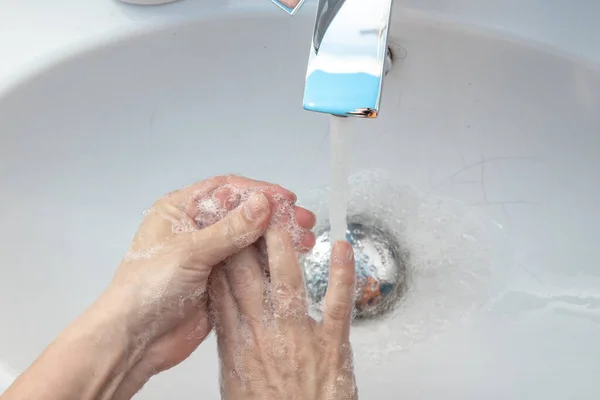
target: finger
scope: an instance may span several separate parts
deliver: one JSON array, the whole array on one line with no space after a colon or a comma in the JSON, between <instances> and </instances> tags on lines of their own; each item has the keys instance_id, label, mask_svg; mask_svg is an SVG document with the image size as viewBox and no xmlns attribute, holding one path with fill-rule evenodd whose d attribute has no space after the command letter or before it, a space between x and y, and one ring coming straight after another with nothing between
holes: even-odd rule
<instances>
[{"instance_id":1,"label":"finger","mask_svg":"<svg viewBox=\"0 0 600 400\"><path fill-rule=\"evenodd\" d=\"M239 333L238 326L239 316L238 309L228 284L226 274L222 265L210 275L209 292L210 305L214 328L217 336L220 357L224 364L231 368L235 365L233 359L235 347L239 340Z\"/></svg>"},{"instance_id":2,"label":"finger","mask_svg":"<svg viewBox=\"0 0 600 400\"><path fill-rule=\"evenodd\" d=\"M199 202L203 199L213 194L217 201L221 200L224 204L219 204L228 211L236 207L239 202L239 194L237 197L232 188L245 189L250 189L254 191L261 189L266 193L278 196L292 202L296 202L296 195L292 192L278 185L233 175L225 175L211 178L193 184L179 190L174 191L168 194L155 203L152 209L160 210L167 209L171 210L175 209L183 212L183 216L187 217L183 225L190 224L194 226L194 220L198 212ZM180 231L185 229L188 226L184 226Z\"/></svg>"},{"instance_id":3,"label":"finger","mask_svg":"<svg viewBox=\"0 0 600 400\"><path fill-rule=\"evenodd\" d=\"M154 247L162 245L174 237L176 232L181 231L190 230L195 226L195 222L183 211L167 203L156 203L147 213L138 230L133 240L130 248L130 252L135 252L146 251Z\"/></svg>"},{"instance_id":4,"label":"finger","mask_svg":"<svg viewBox=\"0 0 600 400\"><path fill-rule=\"evenodd\" d=\"M177 240L190 247L190 258L203 265L212 267L225 259L258 240L264 233L269 223L271 212L271 205L263 193L255 193L240 207L231 212L224 218L215 224L203 230L185 233L178 236Z\"/></svg>"},{"instance_id":5,"label":"finger","mask_svg":"<svg viewBox=\"0 0 600 400\"><path fill-rule=\"evenodd\" d=\"M189 206L191 199L201 197L206 195L221 185L224 179L217 177L193 184L185 188L171 192L156 201L147 213L132 243L130 250L134 252L144 250L161 244L172 238L176 232L189 231L195 229L196 224L192 217L188 212Z\"/></svg>"},{"instance_id":6,"label":"finger","mask_svg":"<svg viewBox=\"0 0 600 400\"><path fill-rule=\"evenodd\" d=\"M252 191L260 191L269 195L275 203L282 201L287 204L295 202L296 195L276 185L259 182L259 186L255 181L254 184L245 184L240 183L235 186L231 185L223 186L217 188L211 193L211 197L216 200L219 206L225 210L230 211L239 205L242 196L238 189L249 189ZM304 208L295 206L295 210L296 218L300 226L306 229L312 229L316 222L316 216L310 211Z\"/></svg>"},{"instance_id":7,"label":"finger","mask_svg":"<svg viewBox=\"0 0 600 400\"><path fill-rule=\"evenodd\" d=\"M241 194L235 191L230 187L222 187L217 189L213 192L212 196L217 202L221 208L228 212L233 210L240 204L241 200Z\"/></svg>"},{"instance_id":8,"label":"finger","mask_svg":"<svg viewBox=\"0 0 600 400\"><path fill-rule=\"evenodd\" d=\"M226 183L230 184L237 187L247 188L259 190L263 191L269 194L277 194L290 201L294 203L297 199L296 195L291 191L282 187L283 186L262 181L254 180L240 176L234 175L229 175L225 177Z\"/></svg>"},{"instance_id":9,"label":"finger","mask_svg":"<svg viewBox=\"0 0 600 400\"><path fill-rule=\"evenodd\" d=\"M249 351L252 355L245 358L245 365L236 371L239 375L260 369L267 381L276 382L276 378L280 376L277 365L265 364L259 360L264 360L268 353L274 349L275 345L269 340L269 336L266 332L271 325L269 320L265 319L265 303L266 297L264 276L259 251L256 246L249 246L233 256L227 264L226 272L229 286L238 307L240 316L238 325L239 335L242 341L237 347L238 355L240 350Z\"/></svg>"},{"instance_id":10,"label":"finger","mask_svg":"<svg viewBox=\"0 0 600 400\"><path fill-rule=\"evenodd\" d=\"M223 334L231 337L237 335L237 325L239 317L238 308L228 283L225 271L225 267L221 265L210 274L209 291L210 304L213 320L213 324L218 334Z\"/></svg>"},{"instance_id":11,"label":"finger","mask_svg":"<svg viewBox=\"0 0 600 400\"><path fill-rule=\"evenodd\" d=\"M314 235L310 230L316 222L316 216L311 212L301 207L291 206L289 204L276 202L273 206L273 215L271 224L288 230L292 237L292 242L298 253L305 253L311 250L315 243Z\"/></svg>"},{"instance_id":12,"label":"finger","mask_svg":"<svg viewBox=\"0 0 600 400\"><path fill-rule=\"evenodd\" d=\"M254 245L256 250L259 255L259 260L261 267L263 277L267 282L270 280L268 254L265 237L263 235Z\"/></svg>"},{"instance_id":13,"label":"finger","mask_svg":"<svg viewBox=\"0 0 600 400\"><path fill-rule=\"evenodd\" d=\"M158 201L168 203L178 207L187 207L189 202L196 199L207 195L217 188L225 183L226 178L223 176L217 176L195 183L183 188L169 193Z\"/></svg>"},{"instance_id":14,"label":"finger","mask_svg":"<svg viewBox=\"0 0 600 400\"><path fill-rule=\"evenodd\" d=\"M241 316L244 317L254 324L260 324L264 310L263 306L264 302L264 282L262 269L258 252L254 246L249 246L233 256L227 264L226 272L227 278L231 291L240 311Z\"/></svg>"},{"instance_id":15,"label":"finger","mask_svg":"<svg viewBox=\"0 0 600 400\"><path fill-rule=\"evenodd\" d=\"M316 222L316 215L310 211L304 208L300 207L296 207L295 212L295 217L298 224L301 228L310 230L315 226Z\"/></svg>"},{"instance_id":16,"label":"finger","mask_svg":"<svg viewBox=\"0 0 600 400\"><path fill-rule=\"evenodd\" d=\"M191 202L197 201L200 197L208 195L215 189L225 185L229 185L240 188L255 189L265 189L265 191L272 193L276 193L291 201L295 201L296 197L294 193L278 185L234 175L224 175L211 178L195 183L184 188L170 193L163 199L174 205L187 205Z\"/></svg>"},{"instance_id":17,"label":"finger","mask_svg":"<svg viewBox=\"0 0 600 400\"><path fill-rule=\"evenodd\" d=\"M228 213L237 207L244 197L248 197L249 193L244 194L239 191L240 186L235 187L230 185L219 187L210 193L210 195L198 200L196 204L188 212L194 219L199 229L203 229L219 221ZM316 222L316 216L308 210L301 207L294 206L293 202L288 198L283 198L281 194L276 193L266 186L259 190L266 194L269 199L274 210L280 210L285 207L289 207L289 214L294 216L295 221L300 228L308 230L312 229ZM279 223L289 223L289 218L285 211L279 213Z\"/></svg>"},{"instance_id":18,"label":"finger","mask_svg":"<svg viewBox=\"0 0 600 400\"><path fill-rule=\"evenodd\" d=\"M226 176L217 178L218 186L210 192L202 195L192 192L187 203L186 213L192 218L199 229L203 229L214 224L226 216L225 215L239 205L241 200L258 191L265 193L271 199L273 207L281 202L291 204L295 203L296 197L292 192L285 189L280 186L237 176Z\"/></svg>"},{"instance_id":19,"label":"finger","mask_svg":"<svg viewBox=\"0 0 600 400\"><path fill-rule=\"evenodd\" d=\"M299 266L297 254L291 238L289 234L284 228L277 226L272 226L265 232L265 238L268 254L271 281L274 286L282 284L294 290L299 290L303 289L304 284L301 270Z\"/></svg>"},{"instance_id":20,"label":"finger","mask_svg":"<svg viewBox=\"0 0 600 400\"><path fill-rule=\"evenodd\" d=\"M305 232L300 240L299 245L299 251L302 253L306 253L312 250L316 243L316 238L314 233L310 231L306 231L308 232Z\"/></svg>"},{"instance_id":21,"label":"finger","mask_svg":"<svg viewBox=\"0 0 600 400\"><path fill-rule=\"evenodd\" d=\"M238 206L242 200L242 194L235 188L231 186L220 186L209 194L191 203L188 213L194 220L199 230L203 229L217 223Z\"/></svg>"},{"instance_id":22,"label":"finger","mask_svg":"<svg viewBox=\"0 0 600 400\"><path fill-rule=\"evenodd\" d=\"M266 193L276 195L293 202L297 199L294 193L280 186L237 176L218 176L190 185L185 188L171 192L155 202L147 214L131 245L130 251L135 252L144 250L161 244L170 239L175 233L194 230L199 227L195 220L199 210L198 202L214 193L215 199L222 202L223 210L227 212L235 208L239 203L239 195L237 198L231 189L223 186L230 185L241 188L257 190L262 187ZM213 223L221 219L223 215L218 218L214 219Z\"/></svg>"},{"instance_id":23,"label":"finger","mask_svg":"<svg viewBox=\"0 0 600 400\"><path fill-rule=\"evenodd\" d=\"M304 290L304 284L302 272L300 268L296 251L291 238L286 230L277 226L271 226L267 231L265 236L268 254L270 279L271 279L273 308L276 314L279 318L284 318L289 317L300 318L306 316L306 302Z\"/></svg>"},{"instance_id":24,"label":"finger","mask_svg":"<svg viewBox=\"0 0 600 400\"><path fill-rule=\"evenodd\" d=\"M349 331L353 306L353 299L355 283L355 267L353 250L350 244L345 241L337 241L333 247L330 268L330 273L328 287L324 300L323 323L327 335L332 339L339 343L345 343L349 338Z\"/></svg>"}]
</instances>

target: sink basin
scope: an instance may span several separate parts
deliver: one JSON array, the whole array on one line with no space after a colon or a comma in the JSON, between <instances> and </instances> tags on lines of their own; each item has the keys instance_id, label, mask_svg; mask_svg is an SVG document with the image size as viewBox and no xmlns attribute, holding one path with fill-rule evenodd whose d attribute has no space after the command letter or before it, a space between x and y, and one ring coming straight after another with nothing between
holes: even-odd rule
<instances>
[{"instance_id":1,"label":"sink basin","mask_svg":"<svg viewBox=\"0 0 600 400\"><path fill-rule=\"evenodd\" d=\"M596 243L600 233L600 185L596 176L600 168L600 66L595 61L501 32L437 19L428 14L395 12L389 39L397 60L386 78L379 119L357 120L347 134L351 145L355 196L365 192L378 211L384 208L404 226L399 240L407 245L409 278L406 292L395 310L377 319L357 322L352 333L361 398L460 399L598 399L600 367L600 251ZM0 182L2 193L0 240L0 311L0 387L25 368L63 328L92 302L109 282L144 212L163 193L215 174L236 173L279 183L297 192L301 202L319 209L326 199L320 194L329 184L328 116L302 110L302 96L313 14L309 6L292 19L273 12L235 13L165 25L83 49L48 66L0 93ZM219 398L216 349L212 338L182 365L151 380L137 398ZM231 34L232 27L244 34Z\"/></svg>"}]
</instances>

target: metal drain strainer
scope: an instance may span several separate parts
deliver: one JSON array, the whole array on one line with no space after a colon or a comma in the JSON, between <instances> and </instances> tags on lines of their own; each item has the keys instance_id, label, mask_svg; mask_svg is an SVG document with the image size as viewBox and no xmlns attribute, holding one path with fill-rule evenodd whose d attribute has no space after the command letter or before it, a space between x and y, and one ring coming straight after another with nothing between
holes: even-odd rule
<instances>
[{"instance_id":1,"label":"metal drain strainer","mask_svg":"<svg viewBox=\"0 0 600 400\"><path fill-rule=\"evenodd\" d=\"M367 222L366 218L355 217L348 220L348 229L345 238L352 244L355 253L357 277L355 302L356 318L370 318L380 316L390 310L403 293L406 279L405 261L401 256L401 250L395 237L372 221ZM303 263L308 296L315 303L320 303L326 293L329 275L329 265L331 246L329 235L329 228L316 231L317 237L316 244L313 250L303 259Z\"/></svg>"}]
</instances>

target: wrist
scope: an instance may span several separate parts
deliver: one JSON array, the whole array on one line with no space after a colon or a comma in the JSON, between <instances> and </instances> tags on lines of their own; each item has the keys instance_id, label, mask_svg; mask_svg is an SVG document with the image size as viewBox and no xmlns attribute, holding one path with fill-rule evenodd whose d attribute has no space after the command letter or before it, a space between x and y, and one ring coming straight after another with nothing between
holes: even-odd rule
<instances>
[{"instance_id":1,"label":"wrist","mask_svg":"<svg viewBox=\"0 0 600 400\"><path fill-rule=\"evenodd\" d=\"M127 321L127 310L113 298L103 294L90 308L57 338L56 344L74 351L81 350L80 354L74 354L78 358L82 369L86 369L93 378L90 383L89 392L93 398L112 398L112 394L143 356L141 347L136 344Z\"/></svg>"},{"instance_id":2,"label":"wrist","mask_svg":"<svg viewBox=\"0 0 600 400\"><path fill-rule=\"evenodd\" d=\"M135 310L126 299L119 296L115 296L112 292L106 290L96 301L81 317L81 328L83 332L93 338L99 347L103 347L113 353L113 357L118 357L121 362L120 364L125 373L137 363L142 357L144 351L138 330L138 327L134 324L132 315L135 314Z\"/></svg>"},{"instance_id":3,"label":"wrist","mask_svg":"<svg viewBox=\"0 0 600 400\"><path fill-rule=\"evenodd\" d=\"M8 399L27 399L31 400L46 399L51 392L52 398L61 400L114 399L114 394L138 362L142 357L140 348L132 345L127 324L124 323L125 313L118 305L105 296L103 296L54 340L30 368L20 376L4 395Z\"/></svg>"},{"instance_id":4,"label":"wrist","mask_svg":"<svg viewBox=\"0 0 600 400\"><path fill-rule=\"evenodd\" d=\"M134 296L125 288L111 285L88 311L91 320L102 321L104 316L106 321L100 325L110 327L112 337L120 338L113 345L117 348L121 348L120 355L121 364L119 369L115 370L115 374L111 380L111 384L115 386L109 399L114 400L130 399L146 384L148 380L158 372L156 368L149 358L146 350L150 339L149 330L141 309L134 300Z\"/></svg>"}]
</instances>

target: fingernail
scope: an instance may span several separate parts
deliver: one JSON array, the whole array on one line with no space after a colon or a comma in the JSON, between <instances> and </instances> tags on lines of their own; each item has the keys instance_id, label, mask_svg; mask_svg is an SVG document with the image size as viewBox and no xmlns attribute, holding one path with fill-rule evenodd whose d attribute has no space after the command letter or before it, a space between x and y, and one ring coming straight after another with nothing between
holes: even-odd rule
<instances>
[{"instance_id":1,"label":"fingernail","mask_svg":"<svg viewBox=\"0 0 600 400\"><path fill-rule=\"evenodd\" d=\"M264 194L259 192L251 195L251 196L246 202L243 207L244 214L248 220L253 221L264 218L269 213L270 209L270 205L267 199Z\"/></svg>"},{"instance_id":2,"label":"fingernail","mask_svg":"<svg viewBox=\"0 0 600 400\"><path fill-rule=\"evenodd\" d=\"M354 254L352 246L348 242L344 241L339 241L334 244L332 254L332 258L334 263L338 264L342 264L354 260Z\"/></svg>"}]
</instances>

